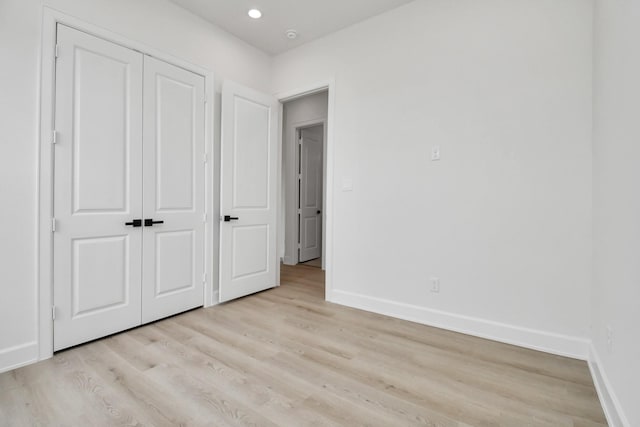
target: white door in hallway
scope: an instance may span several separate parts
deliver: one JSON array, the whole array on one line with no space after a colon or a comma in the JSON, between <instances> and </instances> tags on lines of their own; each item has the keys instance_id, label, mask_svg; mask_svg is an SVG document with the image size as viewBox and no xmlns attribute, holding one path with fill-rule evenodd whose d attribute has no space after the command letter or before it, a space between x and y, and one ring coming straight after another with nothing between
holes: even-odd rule
<instances>
[{"instance_id":1,"label":"white door in hallway","mask_svg":"<svg viewBox=\"0 0 640 427\"><path fill-rule=\"evenodd\" d=\"M315 126L300 130L299 189L299 262L304 262L321 257L322 252L322 213L323 191L323 126Z\"/></svg>"},{"instance_id":2,"label":"white door in hallway","mask_svg":"<svg viewBox=\"0 0 640 427\"><path fill-rule=\"evenodd\" d=\"M204 77L145 55L144 64L144 156L143 164L144 178L144 220L143 247L142 324L203 305L204 298L205 192L205 124L205 98Z\"/></svg>"},{"instance_id":3,"label":"white door in hallway","mask_svg":"<svg viewBox=\"0 0 640 427\"><path fill-rule=\"evenodd\" d=\"M54 351L98 338L203 305L204 300L205 190L205 100L204 77L121 46L59 24L57 40L59 53L56 65L56 138L54 164L54 314Z\"/></svg>"},{"instance_id":4,"label":"white door in hallway","mask_svg":"<svg viewBox=\"0 0 640 427\"><path fill-rule=\"evenodd\" d=\"M126 329L140 324L142 247L142 227L133 227L133 219L142 219L142 127L143 55L139 53L59 24L57 37L59 48L56 70L56 111L55 126L57 133L55 148L54 203L55 228L54 239L54 350L60 349Z\"/></svg>"},{"instance_id":5,"label":"white door in hallway","mask_svg":"<svg viewBox=\"0 0 640 427\"><path fill-rule=\"evenodd\" d=\"M222 100L221 183L220 279L219 298L221 302L230 300L276 286L276 270L278 266L276 248L276 214L278 163L277 125L278 105L274 98L226 80L223 87Z\"/></svg>"}]
</instances>

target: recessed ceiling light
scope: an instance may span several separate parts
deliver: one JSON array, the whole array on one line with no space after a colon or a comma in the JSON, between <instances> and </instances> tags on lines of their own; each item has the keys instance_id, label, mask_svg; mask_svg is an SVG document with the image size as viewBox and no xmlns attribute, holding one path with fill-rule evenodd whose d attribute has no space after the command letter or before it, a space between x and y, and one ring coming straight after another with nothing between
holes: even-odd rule
<instances>
[{"instance_id":1,"label":"recessed ceiling light","mask_svg":"<svg viewBox=\"0 0 640 427\"><path fill-rule=\"evenodd\" d=\"M248 15L252 18L254 19L258 19L261 18L262 14L260 10L256 9L252 9L248 11Z\"/></svg>"}]
</instances>

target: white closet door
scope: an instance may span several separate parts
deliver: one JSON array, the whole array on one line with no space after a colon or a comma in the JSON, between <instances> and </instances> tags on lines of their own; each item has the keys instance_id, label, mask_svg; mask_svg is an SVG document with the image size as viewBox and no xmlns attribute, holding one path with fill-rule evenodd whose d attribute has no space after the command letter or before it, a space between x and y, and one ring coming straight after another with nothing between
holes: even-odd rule
<instances>
[{"instance_id":1,"label":"white closet door","mask_svg":"<svg viewBox=\"0 0 640 427\"><path fill-rule=\"evenodd\" d=\"M145 323L203 305L204 277L205 149L204 138L205 90L203 77L156 59L145 56L144 67L144 213L145 224L144 235L142 310L142 321Z\"/></svg>"},{"instance_id":2,"label":"white closet door","mask_svg":"<svg viewBox=\"0 0 640 427\"><path fill-rule=\"evenodd\" d=\"M129 328L140 324L141 286L142 228L124 225L142 217L142 177L140 165L142 161L142 99L143 55L59 24L58 29L59 56L56 71L56 119L57 139L55 147L54 204L55 228L54 241L54 349L58 350Z\"/></svg>"},{"instance_id":3,"label":"white closet door","mask_svg":"<svg viewBox=\"0 0 640 427\"><path fill-rule=\"evenodd\" d=\"M222 101L221 184L221 239L220 262L220 301L226 301L276 286L276 271L278 267L276 249L276 198L278 166L277 155L277 118L278 104L274 98L231 82L226 81L223 88Z\"/></svg>"}]
</instances>

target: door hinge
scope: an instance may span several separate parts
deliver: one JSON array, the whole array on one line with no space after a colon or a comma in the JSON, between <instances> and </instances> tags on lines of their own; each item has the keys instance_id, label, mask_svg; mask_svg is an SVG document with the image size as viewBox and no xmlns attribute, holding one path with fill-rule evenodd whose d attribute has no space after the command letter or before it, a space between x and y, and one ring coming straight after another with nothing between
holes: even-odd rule
<instances>
[{"instance_id":1,"label":"door hinge","mask_svg":"<svg viewBox=\"0 0 640 427\"><path fill-rule=\"evenodd\" d=\"M53 130L52 133L52 139L51 143L54 144L58 143L57 142L57 136L58 132L55 130Z\"/></svg>"},{"instance_id":2,"label":"door hinge","mask_svg":"<svg viewBox=\"0 0 640 427\"><path fill-rule=\"evenodd\" d=\"M59 58L59 44L56 44L55 47L55 58Z\"/></svg>"},{"instance_id":3,"label":"door hinge","mask_svg":"<svg viewBox=\"0 0 640 427\"><path fill-rule=\"evenodd\" d=\"M298 209L298 212L296 213L301 214L302 213L301 209Z\"/></svg>"},{"instance_id":4,"label":"door hinge","mask_svg":"<svg viewBox=\"0 0 640 427\"><path fill-rule=\"evenodd\" d=\"M53 306L52 307L52 320L55 320L56 318L56 309L55 305Z\"/></svg>"},{"instance_id":5,"label":"door hinge","mask_svg":"<svg viewBox=\"0 0 640 427\"><path fill-rule=\"evenodd\" d=\"M299 248L297 249L301 249L301 243L298 243L297 247Z\"/></svg>"},{"instance_id":6,"label":"door hinge","mask_svg":"<svg viewBox=\"0 0 640 427\"><path fill-rule=\"evenodd\" d=\"M56 218L52 218L51 221L51 232L55 232L56 230Z\"/></svg>"},{"instance_id":7,"label":"door hinge","mask_svg":"<svg viewBox=\"0 0 640 427\"><path fill-rule=\"evenodd\" d=\"M205 164L208 163L208 155L206 152L204 155L204 159L203 161Z\"/></svg>"},{"instance_id":8,"label":"door hinge","mask_svg":"<svg viewBox=\"0 0 640 427\"><path fill-rule=\"evenodd\" d=\"M203 216L203 222L206 223L208 219L208 217L207 213L204 213Z\"/></svg>"},{"instance_id":9,"label":"door hinge","mask_svg":"<svg viewBox=\"0 0 640 427\"><path fill-rule=\"evenodd\" d=\"M298 179L301 180L302 178L302 174L298 174Z\"/></svg>"},{"instance_id":10,"label":"door hinge","mask_svg":"<svg viewBox=\"0 0 640 427\"><path fill-rule=\"evenodd\" d=\"M207 279L207 274L206 272L204 273L203 274L202 282L205 283L206 283Z\"/></svg>"}]
</instances>

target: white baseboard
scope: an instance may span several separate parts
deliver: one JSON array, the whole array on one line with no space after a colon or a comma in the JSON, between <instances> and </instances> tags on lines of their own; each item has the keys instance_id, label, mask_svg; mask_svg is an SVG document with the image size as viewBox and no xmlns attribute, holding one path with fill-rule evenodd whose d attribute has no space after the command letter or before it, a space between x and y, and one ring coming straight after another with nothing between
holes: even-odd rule
<instances>
[{"instance_id":1,"label":"white baseboard","mask_svg":"<svg viewBox=\"0 0 640 427\"><path fill-rule=\"evenodd\" d=\"M296 261L295 257L285 256L283 259L283 263L286 265L297 265L297 259Z\"/></svg>"},{"instance_id":2,"label":"white baseboard","mask_svg":"<svg viewBox=\"0 0 640 427\"><path fill-rule=\"evenodd\" d=\"M510 344L522 347L583 360L587 360L590 340L583 338L570 336L526 328L513 325L436 310L414 305L387 300L339 290L333 290L329 301L343 305L431 326Z\"/></svg>"},{"instance_id":3,"label":"white baseboard","mask_svg":"<svg viewBox=\"0 0 640 427\"><path fill-rule=\"evenodd\" d=\"M35 362L38 360L38 343L34 341L5 349L0 351L0 373L12 370Z\"/></svg>"},{"instance_id":4,"label":"white baseboard","mask_svg":"<svg viewBox=\"0 0 640 427\"><path fill-rule=\"evenodd\" d=\"M597 393L604 411L607 421L610 427L632 427L625 415L605 372L602 368L602 364L595 347L591 344L589 350L589 356L588 363Z\"/></svg>"},{"instance_id":5,"label":"white baseboard","mask_svg":"<svg viewBox=\"0 0 640 427\"><path fill-rule=\"evenodd\" d=\"M219 304L219 290L215 290L217 291L213 291L211 295L211 304L210 304L204 307L206 308L215 306Z\"/></svg>"}]
</instances>

